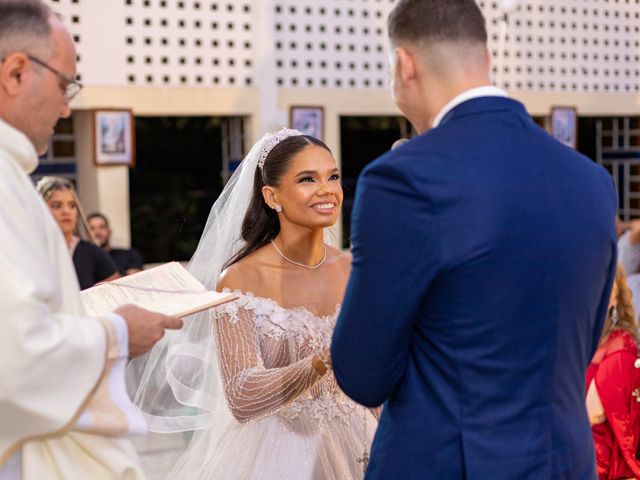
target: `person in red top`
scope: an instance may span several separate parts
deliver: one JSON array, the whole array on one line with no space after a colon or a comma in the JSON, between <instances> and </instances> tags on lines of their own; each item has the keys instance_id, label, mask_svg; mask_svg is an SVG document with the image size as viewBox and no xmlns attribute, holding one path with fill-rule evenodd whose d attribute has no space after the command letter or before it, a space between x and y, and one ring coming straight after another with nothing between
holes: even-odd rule
<instances>
[{"instance_id":1,"label":"person in red top","mask_svg":"<svg viewBox=\"0 0 640 480\"><path fill-rule=\"evenodd\" d=\"M640 461L636 458L640 435L640 362L638 358L638 324L631 302L631 293L627 285L624 270L618 266L611 296L609 312L604 327L599 346L587 370L586 381L586 403L592 428L595 447L598 476L600 480L640 478Z\"/></svg>"}]
</instances>

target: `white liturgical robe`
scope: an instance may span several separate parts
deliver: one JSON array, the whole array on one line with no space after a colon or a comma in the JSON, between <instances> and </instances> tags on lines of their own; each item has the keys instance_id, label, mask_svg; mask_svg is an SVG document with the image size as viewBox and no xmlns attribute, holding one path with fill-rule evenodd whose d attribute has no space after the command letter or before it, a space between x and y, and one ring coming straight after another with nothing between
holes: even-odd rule
<instances>
[{"instance_id":1,"label":"white liturgical robe","mask_svg":"<svg viewBox=\"0 0 640 480\"><path fill-rule=\"evenodd\" d=\"M80 299L77 278L66 243L43 201L36 192L28 175L37 165L37 156L33 145L23 134L0 120L0 458L0 479L48 480L53 479L142 479L133 446L121 435L145 432L144 423L125 394L124 365L128 353L126 325L121 317L112 314L100 319L89 318L84 313Z\"/></svg>"}]
</instances>

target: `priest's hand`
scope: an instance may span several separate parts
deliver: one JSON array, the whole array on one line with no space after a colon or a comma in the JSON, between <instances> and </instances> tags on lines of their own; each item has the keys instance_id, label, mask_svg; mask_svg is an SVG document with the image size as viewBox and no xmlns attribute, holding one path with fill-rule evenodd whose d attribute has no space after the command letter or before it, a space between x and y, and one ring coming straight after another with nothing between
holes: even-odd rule
<instances>
[{"instance_id":1,"label":"priest's hand","mask_svg":"<svg viewBox=\"0 0 640 480\"><path fill-rule=\"evenodd\" d=\"M156 342L160 340L164 335L165 329L180 329L183 324L181 318L167 316L162 314L153 312L131 305L124 305L113 311L124 319L128 326L129 344L129 356L134 357L139 356L144 354L150 350Z\"/></svg>"}]
</instances>

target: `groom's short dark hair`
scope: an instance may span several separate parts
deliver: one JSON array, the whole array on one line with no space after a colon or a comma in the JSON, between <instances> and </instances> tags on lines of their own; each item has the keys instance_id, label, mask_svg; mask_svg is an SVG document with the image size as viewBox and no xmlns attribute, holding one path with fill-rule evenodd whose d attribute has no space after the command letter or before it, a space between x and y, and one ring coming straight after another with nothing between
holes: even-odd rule
<instances>
[{"instance_id":1,"label":"groom's short dark hair","mask_svg":"<svg viewBox=\"0 0 640 480\"><path fill-rule=\"evenodd\" d=\"M390 40L394 44L399 41L406 41L416 44L426 44L450 42L471 43L478 43L487 44L487 33L484 18L475 0L400 0L388 16L388 32Z\"/></svg>"}]
</instances>

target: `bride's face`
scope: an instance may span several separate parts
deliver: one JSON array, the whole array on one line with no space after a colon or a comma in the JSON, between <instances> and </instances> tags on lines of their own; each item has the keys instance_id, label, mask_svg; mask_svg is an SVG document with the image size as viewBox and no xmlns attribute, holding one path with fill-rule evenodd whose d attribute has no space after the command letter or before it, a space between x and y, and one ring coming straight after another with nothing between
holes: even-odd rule
<instances>
[{"instance_id":1,"label":"bride's face","mask_svg":"<svg viewBox=\"0 0 640 480\"><path fill-rule=\"evenodd\" d=\"M282 177L278 187L271 187L273 194L272 202L282 207L282 211L279 215L281 223L287 222L306 227L327 227L335 224L338 219L339 213L343 198L340 175L335 161L331 154L324 148L314 145L309 145L299 152L292 160L289 168Z\"/></svg>"}]
</instances>

